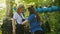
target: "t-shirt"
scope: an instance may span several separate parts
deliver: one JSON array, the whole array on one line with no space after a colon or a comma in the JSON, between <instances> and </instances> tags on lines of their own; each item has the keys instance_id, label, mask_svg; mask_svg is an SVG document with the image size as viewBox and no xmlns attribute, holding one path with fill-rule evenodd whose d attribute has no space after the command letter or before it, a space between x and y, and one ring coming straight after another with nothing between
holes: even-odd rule
<instances>
[{"instance_id":1,"label":"t-shirt","mask_svg":"<svg viewBox=\"0 0 60 34\"><path fill-rule=\"evenodd\" d=\"M16 19L16 20L18 24L22 24L22 18L25 19L23 15L21 12L20 15L17 12L14 13L13 18ZM20 16L20 15L22 15Z\"/></svg>"},{"instance_id":2,"label":"t-shirt","mask_svg":"<svg viewBox=\"0 0 60 34\"><path fill-rule=\"evenodd\" d=\"M34 31L41 30L42 32L42 29L40 25L40 22L38 22L35 14L31 14L28 18L28 20L30 24L30 28L31 32L36 32Z\"/></svg>"}]
</instances>

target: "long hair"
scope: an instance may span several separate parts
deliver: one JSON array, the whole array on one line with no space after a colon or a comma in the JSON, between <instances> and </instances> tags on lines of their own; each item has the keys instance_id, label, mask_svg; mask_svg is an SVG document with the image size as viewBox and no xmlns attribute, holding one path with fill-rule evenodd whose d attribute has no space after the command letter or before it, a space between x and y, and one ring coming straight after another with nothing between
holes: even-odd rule
<instances>
[{"instance_id":1,"label":"long hair","mask_svg":"<svg viewBox=\"0 0 60 34\"><path fill-rule=\"evenodd\" d=\"M37 21L40 22L41 21L39 16L33 7L29 7L28 10L30 14L31 16L31 14L35 14L37 18Z\"/></svg>"}]
</instances>

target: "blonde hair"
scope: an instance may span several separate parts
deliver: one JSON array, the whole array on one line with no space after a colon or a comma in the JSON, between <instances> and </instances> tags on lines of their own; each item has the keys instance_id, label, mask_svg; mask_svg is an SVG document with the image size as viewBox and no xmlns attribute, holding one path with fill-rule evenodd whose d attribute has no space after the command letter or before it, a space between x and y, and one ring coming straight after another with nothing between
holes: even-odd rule
<instances>
[{"instance_id":1,"label":"blonde hair","mask_svg":"<svg viewBox=\"0 0 60 34\"><path fill-rule=\"evenodd\" d=\"M24 5L19 5L16 10L17 12L19 8L24 8Z\"/></svg>"}]
</instances>

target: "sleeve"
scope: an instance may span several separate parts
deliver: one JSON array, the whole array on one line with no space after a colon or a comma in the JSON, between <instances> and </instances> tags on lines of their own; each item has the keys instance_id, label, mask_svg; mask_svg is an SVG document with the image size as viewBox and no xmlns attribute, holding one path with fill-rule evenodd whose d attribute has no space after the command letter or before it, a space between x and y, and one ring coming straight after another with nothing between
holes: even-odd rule
<instances>
[{"instance_id":1,"label":"sleeve","mask_svg":"<svg viewBox=\"0 0 60 34\"><path fill-rule=\"evenodd\" d=\"M35 15L33 14L32 16L31 14L28 18L29 23L30 22L34 20L35 19Z\"/></svg>"},{"instance_id":2,"label":"sleeve","mask_svg":"<svg viewBox=\"0 0 60 34\"><path fill-rule=\"evenodd\" d=\"M17 19L17 14L15 13L14 12L13 19Z\"/></svg>"}]
</instances>

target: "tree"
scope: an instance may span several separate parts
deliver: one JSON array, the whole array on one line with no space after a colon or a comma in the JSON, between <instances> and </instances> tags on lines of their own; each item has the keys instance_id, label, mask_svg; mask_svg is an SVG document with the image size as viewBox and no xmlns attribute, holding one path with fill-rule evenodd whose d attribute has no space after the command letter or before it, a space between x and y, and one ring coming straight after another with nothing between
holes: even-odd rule
<instances>
[{"instance_id":1,"label":"tree","mask_svg":"<svg viewBox=\"0 0 60 34\"><path fill-rule=\"evenodd\" d=\"M2 32L7 34L12 34L12 21L11 19L13 15L13 5L14 5L15 0L6 0L6 9L7 11L6 11L6 16L5 19L3 20L3 25L2 26L4 25L5 27L3 27L3 30L5 30L5 32ZM9 24L7 25L7 24ZM4 24L5 24L5 25ZM5 28L5 29L4 29Z\"/></svg>"},{"instance_id":2,"label":"tree","mask_svg":"<svg viewBox=\"0 0 60 34\"><path fill-rule=\"evenodd\" d=\"M7 10L6 17L10 17L10 19L13 15L13 9L14 1L16 0L6 0L6 2L7 8L6 6Z\"/></svg>"}]
</instances>

